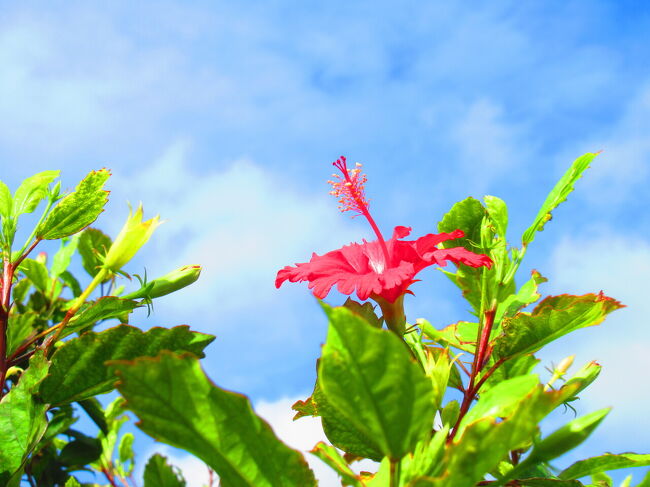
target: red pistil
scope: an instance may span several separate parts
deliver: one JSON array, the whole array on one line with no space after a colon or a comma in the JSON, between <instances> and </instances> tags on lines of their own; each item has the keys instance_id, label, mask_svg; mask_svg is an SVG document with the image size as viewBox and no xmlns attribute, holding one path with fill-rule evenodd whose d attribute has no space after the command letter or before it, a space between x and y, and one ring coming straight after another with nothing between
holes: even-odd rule
<instances>
[{"instance_id":1,"label":"red pistil","mask_svg":"<svg viewBox=\"0 0 650 487\"><path fill-rule=\"evenodd\" d=\"M346 161L346 157L342 156L332 164L343 173L343 181L338 174L332 174L338 181L331 180L327 182L332 185L333 190L329 193L338 198L340 212L351 211L356 212L364 216L369 223L377 237L384 255L386 265L385 266L386 270L391 267L391 262L388 249L385 240L378 227L368 210L369 205L365 195L364 186L367 181L367 177L361 173L361 163L356 163L355 169L349 170Z\"/></svg>"}]
</instances>

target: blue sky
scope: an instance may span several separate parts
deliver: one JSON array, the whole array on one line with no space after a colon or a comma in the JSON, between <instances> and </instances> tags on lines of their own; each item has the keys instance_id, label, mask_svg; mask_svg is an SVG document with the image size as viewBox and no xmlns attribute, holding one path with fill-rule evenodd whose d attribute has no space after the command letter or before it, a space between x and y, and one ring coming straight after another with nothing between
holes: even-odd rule
<instances>
[{"instance_id":1,"label":"blue sky","mask_svg":"<svg viewBox=\"0 0 650 487\"><path fill-rule=\"evenodd\" d=\"M283 433L289 429L278 405L308 394L314 379L314 362L326 333L326 322L305 285L287 285L278 291L272 286L277 269L371 235L363 221L339 214L325 182L333 170L329 164L341 154L364 163L373 215L386 234L396 225L413 226L415 236L434 231L442 215L459 199L491 193L508 201L511 215L510 239L515 241L531 220L548 191L573 159L587 151L604 151L530 251L521 277L534 268L550 279L544 290L547 294L604 291L629 305L601 326L566 338L543 355L547 364L577 351L579 364L595 358L605 367L600 380L578 405L583 413L611 404L615 410L579 454L650 449L647 413L650 405L648 304L643 288L650 270L650 171L650 8L640 2L589 1L513 2L250 2L28 3L5 5L0 14L0 154L3 180L14 188L22 178L44 169L63 168L63 186L71 187L89 170L105 166L113 170L111 202L97 225L115 235L127 213L126 201L143 201L147 213L167 219L130 270L156 276L183 264L203 264L203 276L194 288L159 302L151 319L139 314L134 321L144 326L190 323L194 329L218 335L203 366L216 383L249 394ZM408 318L425 317L440 327L468 316L453 286L439 272L428 270L407 303Z\"/></svg>"}]
</instances>

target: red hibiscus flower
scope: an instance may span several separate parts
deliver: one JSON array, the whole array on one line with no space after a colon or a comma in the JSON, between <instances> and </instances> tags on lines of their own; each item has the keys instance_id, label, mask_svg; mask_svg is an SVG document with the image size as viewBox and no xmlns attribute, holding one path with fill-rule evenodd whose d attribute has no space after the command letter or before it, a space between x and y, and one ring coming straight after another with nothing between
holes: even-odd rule
<instances>
[{"instance_id":1,"label":"red hibiscus flower","mask_svg":"<svg viewBox=\"0 0 650 487\"><path fill-rule=\"evenodd\" d=\"M360 163L352 170L348 170L344 156L333 164L343 173L343 179L336 175L337 181L329 181L333 186L332 194L338 197L341 211L354 211L367 219L377 236L375 241L350 244L320 256L314 253L309 262L285 267L278 272L275 283L278 288L287 280L291 282L307 281L315 296L324 299L334 285L340 293L350 295L356 292L360 300L373 299L380 305L387 323L391 329L397 328L403 331L405 321L402 302L405 294L410 293L409 286L416 281L415 276L423 269L434 264L445 266L448 261L475 267L492 265L490 258L482 254L476 254L461 247L445 249L437 247L441 242L463 237L461 229L450 233L429 234L414 240L401 240L410 234L411 228L401 226L395 227L392 238L386 241L369 213L364 191L365 176L360 173Z\"/></svg>"}]
</instances>

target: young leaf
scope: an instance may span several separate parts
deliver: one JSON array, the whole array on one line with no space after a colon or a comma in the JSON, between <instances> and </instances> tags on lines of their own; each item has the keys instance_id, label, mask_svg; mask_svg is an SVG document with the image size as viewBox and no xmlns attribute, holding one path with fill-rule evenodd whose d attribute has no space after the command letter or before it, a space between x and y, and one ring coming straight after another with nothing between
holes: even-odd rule
<instances>
[{"instance_id":1,"label":"young leaf","mask_svg":"<svg viewBox=\"0 0 650 487\"><path fill-rule=\"evenodd\" d=\"M434 413L432 384L420 368L412 359L404 343L393 332L373 327L362 318L343 307L333 308L323 305L330 321L330 325L319 368L319 384L327 401L359 431L372 441L376 449L396 461L413 450L416 443L432 429Z\"/></svg>"},{"instance_id":2,"label":"young leaf","mask_svg":"<svg viewBox=\"0 0 650 487\"><path fill-rule=\"evenodd\" d=\"M119 378L118 389L127 401L127 407L138 416L140 429L158 440L190 452L202 460L218 474L223 485L261 487L273 486L292 487L315 486L316 482L312 472L300 453L291 449L278 440L268 424L254 413L247 397L215 387L201 370L198 359L190 355L177 355L164 351L157 358L140 358L134 361L121 361L113 363Z\"/></svg>"},{"instance_id":3,"label":"young leaf","mask_svg":"<svg viewBox=\"0 0 650 487\"><path fill-rule=\"evenodd\" d=\"M0 216L3 220L12 217L12 207L13 206L11 193L8 187L4 182L0 181Z\"/></svg>"},{"instance_id":4,"label":"young leaf","mask_svg":"<svg viewBox=\"0 0 650 487\"><path fill-rule=\"evenodd\" d=\"M575 330L601 323L610 312L623 307L621 303L602 294L597 295L587 294L582 296L564 295L549 297L545 299L530 313L520 313L510 319L505 319L502 326L504 334L498 338L495 349L499 357L508 358L535 352L547 344Z\"/></svg>"},{"instance_id":5,"label":"young leaf","mask_svg":"<svg viewBox=\"0 0 650 487\"><path fill-rule=\"evenodd\" d=\"M41 383L39 391L44 401L51 404L63 404L88 398L95 395L111 391L114 387L115 377L105 364L108 360L128 360L144 356L155 356L162 350L187 351L202 357L202 351L215 337L190 331L188 326L179 326L169 329L155 327L145 332L127 325L121 325L98 333L88 332L66 342L52 356L49 376Z\"/></svg>"},{"instance_id":6,"label":"young leaf","mask_svg":"<svg viewBox=\"0 0 650 487\"><path fill-rule=\"evenodd\" d=\"M625 468L650 466L650 454L640 454L630 453L614 454L608 453L597 457L594 457L576 462L560 473L559 478L567 480L580 478L586 476L602 472Z\"/></svg>"},{"instance_id":7,"label":"young leaf","mask_svg":"<svg viewBox=\"0 0 650 487\"><path fill-rule=\"evenodd\" d=\"M121 318L129 314L140 305L135 301L127 300L112 296L105 296L93 302L87 303L69 322L64 331L62 338L74 332L82 330L87 327L92 325L99 321L117 318Z\"/></svg>"},{"instance_id":8,"label":"young leaf","mask_svg":"<svg viewBox=\"0 0 650 487\"><path fill-rule=\"evenodd\" d=\"M154 454L148 461L146 465L143 477L144 481L144 487L185 487L186 483L179 471L168 465L166 457L159 454Z\"/></svg>"},{"instance_id":9,"label":"young leaf","mask_svg":"<svg viewBox=\"0 0 650 487\"><path fill-rule=\"evenodd\" d=\"M38 315L34 312L27 312L20 314L10 314L6 332L7 356L11 356L32 332L33 330L33 325Z\"/></svg>"},{"instance_id":10,"label":"young leaf","mask_svg":"<svg viewBox=\"0 0 650 487\"><path fill-rule=\"evenodd\" d=\"M459 430L457 434L461 434L464 429L471 423L484 418L490 418L509 417L518 407L520 402L526 400L530 395L539 385L539 380L538 376L534 374L520 376L506 380L494 386L481 396L479 400L474 406L465 416L459 426Z\"/></svg>"},{"instance_id":11,"label":"young leaf","mask_svg":"<svg viewBox=\"0 0 650 487\"><path fill-rule=\"evenodd\" d=\"M571 421L542 440L535 445L531 454L527 457L526 462L548 462L571 450L583 442L596 428L610 411L609 407L591 413Z\"/></svg>"},{"instance_id":12,"label":"young leaf","mask_svg":"<svg viewBox=\"0 0 650 487\"><path fill-rule=\"evenodd\" d=\"M341 484L344 486L359 487L363 487L363 485L355 473L351 469L345 460L333 446L320 442L310 452L332 468L341 478Z\"/></svg>"},{"instance_id":13,"label":"young leaf","mask_svg":"<svg viewBox=\"0 0 650 487\"><path fill-rule=\"evenodd\" d=\"M490 220L493 222L496 232L501 239L505 239L508 223L508 212L506 204L502 199L494 196L487 195L483 197Z\"/></svg>"},{"instance_id":14,"label":"young leaf","mask_svg":"<svg viewBox=\"0 0 650 487\"><path fill-rule=\"evenodd\" d=\"M500 323L503 317L509 318L513 316L523 308L537 301L542 296L537 292L539 284L547 282L547 279L534 269L531 274L531 278L525 283L521 287L518 292L507 297L503 302L499 303L495 317L495 323Z\"/></svg>"},{"instance_id":15,"label":"young leaf","mask_svg":"<svg viewBox=\"0 0 650 487\"><path fill-rule=\"evenodd\" d=\"M89 173L79 184L74 192L63 198L54 208L38 230L37 235L39 239L57 239L72 235L82 230L97 219L108 199L108 192L102 189L104 184L111 174L106 168Z\"/></svg>"},{"instance_id":16,"label":"young leaf","mask_svg":"<svg viewBox=\"0 0 650 487\"><path fill-rule=\"evenodd\" d=\"M438 225L438 231L449 233L457 229L462 230L465 235L463 238L451 240L442 243L443 248L448 248L461 246L472 251L476 251L481 241L480 233L482 221L486 214L486 210L481 203L481 202L471 197L469 197L453 205L450 211L446 214Z\"/></svg>"},{"instance_id":17,"label":"young leaf","mask_svg":"<svg viewBox=\"0 0 650 487\"><path fill-rule=\"evenodd\" d=\"M540 209L532 225L527 229L523 235L522 240L524 247L533 241L537 232L542 231L545 225L552 217L551 212L560 204L565 201L568 195L573 191L575 182L581 177L583 172L588 168L592 160L596 157L597 153L587 153L574 161L572 165L551 191Z\"/></svg>"},{"instance_id":18,"label":"young leaf","mask_svg":"<svg viewBox=\"0 0 650 487\"><path fill-rule=\"evenodd\" d=\"M50 291L50 280L47 268L44 264L33 259L25 258L18 268L18 271L23 273L32 283L37 289L46 294Z\"/></svg>"},{"instance_id":19,"label":"young leaf","mask_svg":"<svg viewBox=\"0 0 650 487\"><path fill-rule=\"evenodd\" d=\"M94 228L86 228L80 235L78 245L78 251L82 258L82 265L86 271L93 277L99 272L103 261L100 257L105 256L112 244L111 238L99 230ZM108 276L106 280L111 279Z\"/></svg>"},{"instance_id":20,"label":"young leaf","mask_svg":"<svg viewBox=\"0 0 650 487\"><path fill-rule=\"evenodd\" d=\"M50 183L59 176L60 171L56 170L52 170L39 173L24 180L15 192L13 197L12 214L14 218L25 213L32 213L36 208L40 202L47 194L47 190Z\"/></svg>"},{"instance_id":21,"label":"young leaf","mask_svg":"<svg viewBox=\"0 0 650 487\"><path fill-rule=\"evenodd\" d=\"M7 485L13 474L20 471L27 457L45 432L47 427L47 421L45 415L48 406L37 400L35 393L38 383L47 375L48 363L41 350L32 356L29 366L21 376L18 383L0 402L0 485Z\"/></svg>"},{"instance_id":22,"label":"young leaf","mask_svg":"<svg viewBox=\"0 0 650 487\"><path fill-rule=\"evenodd\" d=\"M51 278L56 278L62 274L67 269L70 264L72 256L77 248L79 237L80 236L76 235L66 244L64 240L61 241L60 249L54 255L50 271Z\"/></svg>"}]
</instances>

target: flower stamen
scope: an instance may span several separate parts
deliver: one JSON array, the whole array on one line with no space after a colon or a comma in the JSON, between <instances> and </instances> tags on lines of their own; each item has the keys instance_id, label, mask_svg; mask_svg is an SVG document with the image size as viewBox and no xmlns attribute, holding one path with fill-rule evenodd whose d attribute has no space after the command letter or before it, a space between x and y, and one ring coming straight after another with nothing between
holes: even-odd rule
<instances>
[{"instance_id":1,"label":"flower stamen","mask_svg":"<svg viewBox=\"0 0 650 487\"><path fill-rule=\"evenodd\" d=\"M361 164L357 162L354 169L349 170L346 161L346 157L342 156L332 164L342 172L343 180L338 174L333 174L333 177L338 180L329 180L328 182L334 189L329 193L338 198L340 212L353 211L364 216L369 223L377 237L383 252L386 264L384 268L391 268L391 262L387 246L384 238L374 220L370 214L368 209L369 205L365 195L365 183L368 181L366 175L361 173Z\"/></svg>"}]
</instances>

